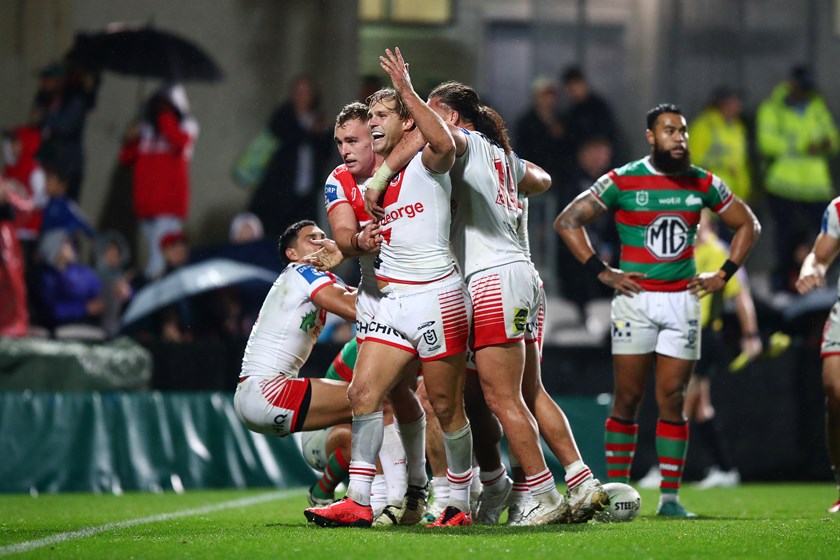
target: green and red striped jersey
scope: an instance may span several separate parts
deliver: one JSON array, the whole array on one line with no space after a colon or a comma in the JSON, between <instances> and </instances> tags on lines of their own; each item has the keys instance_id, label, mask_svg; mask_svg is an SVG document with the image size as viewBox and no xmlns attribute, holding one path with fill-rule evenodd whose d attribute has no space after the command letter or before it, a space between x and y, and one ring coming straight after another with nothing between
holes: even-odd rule
<instances>
[{"instance_id":1,"label":"green and red striped jersey","mask_svg":"<svg viewBox=\"0 0 840 560\"><path fill-rule=\"evenodd\" d=\"M589 190L607 208L616 210L615 218L621 245L620 267L624 272L637 271L647 275L638 281L644 289L652 291L678 291L686 289L688 281L695 275L694 244L701 211L705 206L720 214L732 203L733 195L728 187L715 175L694 165L684 174L666 175L654 169L649 156L610 171L600 178Z\"/></svg>"},{"instance_id":2,"label":"green and red striped jersey","mask_svg":"<svg viewBox=\"0 0 840 560\"><path fill-rule=\"evenodd\" d=\"M327 371L324 377L325 379L342 380L347 382L351 381L357 357L358 349L357 341L354 337L344 345L342 349L334 359Z\"/></svg>"}]
</instances>

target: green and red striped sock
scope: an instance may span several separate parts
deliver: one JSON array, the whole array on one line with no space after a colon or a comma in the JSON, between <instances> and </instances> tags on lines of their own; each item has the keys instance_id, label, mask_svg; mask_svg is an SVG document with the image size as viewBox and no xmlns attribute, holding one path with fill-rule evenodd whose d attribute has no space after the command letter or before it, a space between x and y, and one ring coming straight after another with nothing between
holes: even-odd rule
<instances>
[{"instance_id":1,"label":"green and red striped sock","mask_svg":"<svg viewBox=\"0 0 840 560\"><path fill-rule=\"evenodd\" d=\"M607 468L607 477L609 482L616 482L629 483L631 466L636 447L638 432L638 423L610 417L606 420L605 429L605 448Z\"/></svg>"},{"instance_id":2,"label":"green and red striped sock","mask_svg":"<svg viewBox=\"0 0 840 560\"><path fill-rule=\"evenodd\" d=\"M680 488L688 445L689 437L689 428L687 422L673 422L658 420L656 431L656 447L659 458L660 470L662 477L660 488L662 494L677 494Z\"/></svg>"},{"instance_id":3,"label":"green and red striped sock","mask_svg":"<svg viewBox=\"0 0 840 560\"><path fill-rule=\"evenodd\" d=\"M316 498L329 499L334 497L335 488L346 478L349 470L349 461L344 457L340 447L329 457L328 463L321 478L313 488L312 493Z\"/></svg>"}]
</instances>

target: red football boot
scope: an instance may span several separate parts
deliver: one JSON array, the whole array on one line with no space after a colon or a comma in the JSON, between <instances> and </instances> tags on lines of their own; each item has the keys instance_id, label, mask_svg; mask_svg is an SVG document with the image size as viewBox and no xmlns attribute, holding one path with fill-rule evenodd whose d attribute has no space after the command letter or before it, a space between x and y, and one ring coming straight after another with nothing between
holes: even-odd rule
<instances>
[{"instance_id":1,"label":"red football boot","mask_svg":"<svg viewBox=\"0 0 840 560\"><path fill-rule=\"evenodd\" d=\"M432 523L425 526L430 527L441 527L464 526L472 526L472 517L470 513L466 513L452 506L447 506L438 519Z\"/></svg>"},{"instance_id":2,"label":"red football boot","mask_svg":"<svg viewBox=\"0 0 840 560\"><path fill-rule=\"evenodd\" d=\"M313 522L323 527L359 527L366 528L372 526L373 516L372 507L361 505L349 498L344 498L327 506L321 507L313 507L305 510L304 514L308 521Z\"/></svg>"}]
</instances>

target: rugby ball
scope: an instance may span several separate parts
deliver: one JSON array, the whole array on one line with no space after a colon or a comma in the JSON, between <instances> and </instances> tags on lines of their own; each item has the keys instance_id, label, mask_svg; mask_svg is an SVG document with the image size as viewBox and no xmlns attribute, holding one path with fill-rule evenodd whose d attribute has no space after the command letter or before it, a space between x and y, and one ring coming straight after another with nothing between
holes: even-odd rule
<instances>
[{"instance_id":1,"label":"rugby ball","mask_svg":"<svg viewBox=\"0 0 840 560\"><path fill-rule=\"evenodd\" d=\"M599 521L606 522L627 522L631 521L637 517L641 508L641 498L637 490L628 484L620 483L607 483L602 485L609 497L609 506L594 517Z\"/></svg>"}]
</instances>

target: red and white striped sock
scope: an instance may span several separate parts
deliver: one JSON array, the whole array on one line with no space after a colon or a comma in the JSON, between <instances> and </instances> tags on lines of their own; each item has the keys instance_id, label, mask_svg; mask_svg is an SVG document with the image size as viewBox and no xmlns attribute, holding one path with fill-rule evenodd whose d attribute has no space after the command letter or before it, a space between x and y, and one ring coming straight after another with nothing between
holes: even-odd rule
<instances>
[{"instance_id":1,"label":"red and white striped sock","mask_svg":"<svg viewBox=\"0 0 840 560\"><path fill-rule=\"evenodd\" d=\"M560 503L562 499L556 487L555 480L550 470L548 468L532 476L526 476L526 483L534 499L541 503L554 507Z\"/></svg>"},{"instance_id":2,"label":"red and white striped sock","mask_svg":"<svg viewBox=\"0 0 840 560\"><path fill-rule=\"evenodd\" d=\"M565 479L568 490L571 491L581 484L593 478L591 471L587 465L582 460L578 460L565 467L566 472Z\"/></svg>"},{"instance_id":3,"label":"red and white striped sock","mask_svg":"<svg viewBox=\"0 0 840 560\"><path fill-rule=\"evenodd\" d=\"M347 497L362 505L370 505L370 500L371 488L376 472L375 464L354 460L351 459L349 470L349 483L347 493Z\"/></svg>"}]
</instances>

